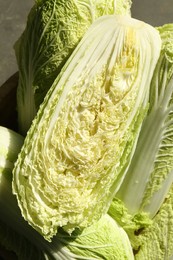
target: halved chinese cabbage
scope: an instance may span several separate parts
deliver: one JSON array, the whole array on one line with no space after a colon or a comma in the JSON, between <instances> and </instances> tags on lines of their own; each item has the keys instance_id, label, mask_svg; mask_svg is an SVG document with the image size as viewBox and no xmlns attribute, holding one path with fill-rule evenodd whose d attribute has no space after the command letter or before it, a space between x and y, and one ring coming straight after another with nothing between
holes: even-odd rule
<instances>
[{"instance_id":1,"label":"halved chinese cabbage","mask_svg":"<svg viewBox=\"0 0 173 260\"><path fill-rule=\"evenodd\" d=\"M55 81L47 95L28 133L23 148L14 167L13 190L16 195L23 215L30 224L49 241L57 231L58 227L62 227L70 234L76 227L81 228L86 227L98 220L108 209L125 173L133 153L141 123L148 106L149 88L154 69L160 53L161 43L158 31L150 25L127 16L119 16L113 15L99 18L89 29L66 64L62 72Z\"/></svg>"}]
</instances>

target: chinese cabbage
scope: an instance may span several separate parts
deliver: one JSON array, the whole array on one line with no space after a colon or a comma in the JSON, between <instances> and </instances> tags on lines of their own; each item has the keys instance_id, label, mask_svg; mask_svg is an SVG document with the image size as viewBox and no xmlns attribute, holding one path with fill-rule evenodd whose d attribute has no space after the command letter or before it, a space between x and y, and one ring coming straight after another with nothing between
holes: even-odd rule
<instances>
[{"instance_id":1,"label":"chinese cabbage","mask_svg":"<svg viewBox=\"0 0 173 260\"><path fill-rule=\"evenodd\" d=\"M30 126L32 121L35 116L38 109L43 100L46 93L59 73L61 69L79 42L90 25L100 16L110 14L130 14L131 0L77 0L36 0L34 5L29 14L26 28L14 46L19 70L19 81L17 93L18 122L20 133L25 135Z\"/></svg>"},{"instance_id":2,"label":"chinese cabbage","mask_svg":"<svg viewBox=\"0 0 173 260\"><path fill-rule=\"evenodd\" d=\"M150 99L150 106L148 114L143 124L134 156L126 177L117 195L125 204L132 214L143 211L147 212L151 218L154 217L164 200L173 182L173 43L172 45L173 37L173 24L167 24L158 28L162 41L162 48L159 60L156 67L151 84Z\"/></svg>"},{"instance_id":3,"label":"chinese cabbage","mask_svg":"<svg viewBox=\"0 0 173 260\"><path fill-rule=\"evenodd\" d=\"M93 23L75 50L49 91L28 133L13 172L13 191L16 195L23 216L34 228L49 241L56 234L59 227L63 227L69 234L76 228L82 229L99 220L102 215L106 213L115 194L125 174L134 150L142 120L148 107L150 81L160 53L161 41L158 31L150 25L127 16L110 15L101 17Z\"/></svg>"}]
</instances>

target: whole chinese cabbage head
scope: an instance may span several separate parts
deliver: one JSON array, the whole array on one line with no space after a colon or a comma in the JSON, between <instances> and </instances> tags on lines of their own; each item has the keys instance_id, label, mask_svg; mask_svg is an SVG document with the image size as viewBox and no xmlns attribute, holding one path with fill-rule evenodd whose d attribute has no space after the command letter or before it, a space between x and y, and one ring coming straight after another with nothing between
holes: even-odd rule
<instances>
[{"instance_id":1,"label":"whole chinese cabbage head","mask_svg":"<svg viewBox=\"0 0 173 260\"><path fill-rule=\"evenodd\" d=\"M35 0L35 3L28 16L26 28L18 40L15 45L15 52L17 60L19 72L19 82L17 92L18 123L20 132L25 135L30 126L33 119L48 90L59 73L65 63L79 42L90 25L100 16L110 14L130 14L131 0L65 0Z\"/></svg>"},{"instance_id":2,"label":"whole chinese cabbage head","mask_svg":"<svg viewBox=\"0 0 173 260\"><path fill-rule=\"evenodd\" d=\"M28 133L13 172L13 190L17 197L23 216L32 226L48 240L51 240L52 236L56 234L59 227L63 227L70 234L76 227L81 229L90 225L99 219L107 211L114 196L125 174L132 156L142 121L148 106L149 88L152 75L160 53L161 41L158 31L150 25L127 16L110 15L99 18L89 29L73 53L49 91Z\"/></svg>"}]
</instances>

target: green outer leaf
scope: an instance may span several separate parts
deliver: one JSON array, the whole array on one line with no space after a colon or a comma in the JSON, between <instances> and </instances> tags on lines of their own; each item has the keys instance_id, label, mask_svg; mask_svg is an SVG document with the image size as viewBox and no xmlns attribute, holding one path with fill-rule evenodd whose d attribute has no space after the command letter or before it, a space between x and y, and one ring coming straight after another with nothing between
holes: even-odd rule
<instances>
[{"instance_id":1,"label":"green outer leaf","mask_svg":"<svg viewBox=\"0 0 173 260\"><path fill-rule=\"evenodd\" d=\"M77 45L92 22L102 15L117 13L129 13L131 2L130 0L108 0L95 0L97 1L89 0L44 0L40 1L36 1L28 16L27 24L25 30L14 46L19 70L19 81L17 95L18 115L19 129L22 134L25 135L30 126L33 119L48 90L59 73L61 69L74 49Z\"/></svg>"},{"instance_id":2,"label":"green outer leaf","mask_svg":"<svg viewBox=\"0 0 173 260\"><path fill-rule=\"evenodd\" d=\"M160 51L160 38L158 32L151 26L127 16L104 16L96 21L90 28L69 59L62 72L56 80L47 95L29 131L14 170L13 190L17 197L23 215L32 226L48 240L57 232L58 227L62 227L70 233L75 227L83 228L98 220L108 209L112 199L128 166L141 124L141 114L145 115L148 99L150 82Z\"/></svg>"},{"instance_id":3,"label":"green outer leaf","mask_svg":"<svg viewBox=\"0 0 173 260\"><path fill-rule=\"evenodd\" d=\"M134 258L132 248L127 235L123 229L119 226L117 224L109 215L104 215L100 220L93 225L83 230L83 232L77 230L73 232L71 236L66 233L62 231L56 235L55 242L57 238L61 241L61 243L66 245L69 250L76 255L76 259L96 259L101 260L105 259L110 260L118 259L125 260L133 260ZM77 255L82 256L78 258Z\"/></svg>"},{"instance_id":4,"label":"green outer leaf","mask_svg":"<svg viewBox=\"0 0 173 260\"><path fill-rule=\"evenodd\" d=\"M163 259L168 260L166 259L171 260L171 256L173 255L173 185L166 197L166 198L159 211L156 215L153 220L153 224L149 227L143 230L139 236L137 238L139 242L140 240L140 246L136 255L135 254L135 259L138 260L154 260L156 259L161 260Z\"/></svg>"},{"instance_id":5,"label":"green outer leaf","mask_svg":"<svg viewBox=\"0 0 173 260\"><path fill-rule=\"evenodd\" d=\"M133 215L128 210L125 204L119 199L115 197L114 198L110 206L108 213L118 224L120 226L124 229L128 236L133 249L137 251L140 245L140 242L137 235L138 233L139 235L140 231L148 227L153 224L153 222L149 217L147 213L143 212L139 212Z\"/></svg>"}]
</instances>

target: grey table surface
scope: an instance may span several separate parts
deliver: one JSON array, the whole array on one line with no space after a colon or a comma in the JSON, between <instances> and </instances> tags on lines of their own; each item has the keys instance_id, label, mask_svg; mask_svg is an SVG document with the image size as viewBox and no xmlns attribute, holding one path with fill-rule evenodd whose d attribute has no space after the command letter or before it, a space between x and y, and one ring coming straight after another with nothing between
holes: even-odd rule
<instances>
[{"instance_id":1,"label":"grey table surface","mask_svg":"<svg viewBox=\"0 0 173 260\"><path fill-rule=\"evenodd\" d=\"M27 16L31 8L34 3L34 0L0 0L0 86L14 73L17 71L17 66L13 46L15 42L25 28ZM166 23L173 23L173 0L133 0L132 9L132 15L133 17L144 21L154 26L158 26L162 25Z\"/></svg>"}]
</instances>

